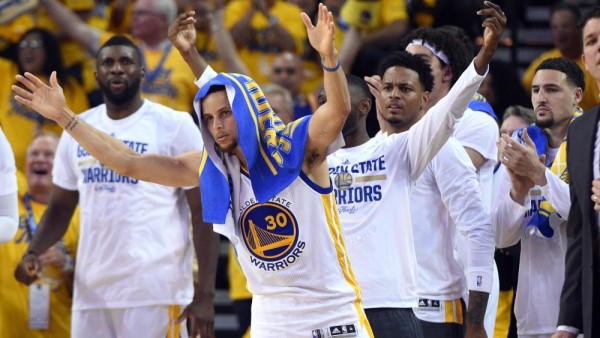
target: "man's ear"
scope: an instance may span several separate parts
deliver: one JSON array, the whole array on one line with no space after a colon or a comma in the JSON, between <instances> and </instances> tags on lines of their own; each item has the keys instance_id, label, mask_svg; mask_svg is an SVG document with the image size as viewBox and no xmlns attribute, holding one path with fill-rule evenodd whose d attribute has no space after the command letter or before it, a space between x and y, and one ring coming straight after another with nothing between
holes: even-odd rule
<instances>
[{"instance_id":1,"label":"man's ear","mask_svg":"<svg viewBox=\"0 0 600 338\"><path fill-rule=\"evenodd\" d=\"M422 94L422 104L421 109L426 106L429 100L430 91L424 91Z\"/></svg>"},{"instance_id":2,"label":"man's ear","mask_svg":"<svg viewBox=\"0 0 600 338\"><path fill-rule=\"evenodd\" d=\"M443 67L442 83L443 82L451 82L452 80L454 75L450 65L447 65Z\"/></svg>"},{"instance_id":3,"label":"man's ear","mask_svg":"<svg viewBox=\"0 0 600 338\"><path fill-rule=\"evenodd\" d=\"M370 112L372 104L372 101L368 98L364 98L359 102L358 107L359 117L362 117L368 115L369 111Z\"/></svg>"}]
</instances>

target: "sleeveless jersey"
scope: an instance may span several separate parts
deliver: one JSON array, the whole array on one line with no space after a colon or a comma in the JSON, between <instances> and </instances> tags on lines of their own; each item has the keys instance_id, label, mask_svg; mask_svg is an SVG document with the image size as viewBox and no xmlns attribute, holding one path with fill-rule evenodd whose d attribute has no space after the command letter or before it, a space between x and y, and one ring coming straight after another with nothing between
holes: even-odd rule
<instances>
[{"instance_id":1,"label":"sleeveless jersey","mask_svg":"<svg viewBox=\"0 0 600 338\"><path fill-rule=\"evenodd\" d=\"M236 226L215 224L214 229L230 239L236 250L240 264L248 280L248 289L253 293L252 326L252 337L310 337L313 330L339 326L353 326L359 335L367 337L370 330L360 302L361 296L357 282L351 269L343 240L331 187L322 189L311 181L302 173L291 185L264 204L258 203L252 190L249 177L245 174L233 179L233 211Z\"/></svg>"}]
</instances>

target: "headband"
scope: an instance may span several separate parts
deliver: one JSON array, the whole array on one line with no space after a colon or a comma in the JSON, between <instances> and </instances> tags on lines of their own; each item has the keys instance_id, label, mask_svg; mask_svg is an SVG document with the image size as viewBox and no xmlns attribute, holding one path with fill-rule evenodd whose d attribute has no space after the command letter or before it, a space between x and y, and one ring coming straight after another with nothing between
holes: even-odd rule
<instances>
[{"instance_id":1,"label":"headband","mask_svg":"<svg viewBox=\"0 0 600 338\"><path fill-rule=\"evenodd\" d=\"M434 46L425 41L421 39L414 39L407 45L406 49L407 49L412 45L419 45L424 47L428 49L429 50L443 62L446 64L450 64L450 63L447 57L443 52L444 51L437 51L434 47Z\"/></svg>"}]
</instances>

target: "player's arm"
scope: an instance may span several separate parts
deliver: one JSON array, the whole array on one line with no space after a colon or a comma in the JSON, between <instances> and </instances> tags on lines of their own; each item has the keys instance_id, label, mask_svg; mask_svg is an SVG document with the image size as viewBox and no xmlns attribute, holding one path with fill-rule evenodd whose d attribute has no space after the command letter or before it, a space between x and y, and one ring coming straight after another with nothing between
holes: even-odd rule
<instances>
[{"instance_id":1,"label":"player's arm","mask_svg":"<svg viewBox=\"0 0 600 338\"><path fill-rule=\"evenodd\" d=\"M319 52L324 68L324 87L327 97L327 102L318 108L313 115L309 124L308 133L308 141L305 153L303 171L310 174L321 164L325 162L327 147L338 138L345 121L350 111L350 98L346 79L342 69L339 65L338 53L334 47L334 25L333 16L324 5L320 4L317 23L314 27L306 13L302 13L302 18L306 27L310 43ZM318 184L321 178L315 178Z\"/></svg>"},{"instance_id":2,"label":"player's arm","mask_svg":"<svg viewBox=\"0 0 600 338\"><path fill-rule=\"evenodd\" d=\"M156 154L139 154L128 147L122 142L96 129L77 117L66 104L64 94L56 79L56 72L52 72L50 80L51 87L47 85L31 73L25 73L25 76L17 75L17 79L25 88L13 85L12 89L18 94L14 97L18 102L38 112L47 118L56 122L93 156L105 165L121 175L160 184L177 187L198 186L198 170L200 165L201 155L200 151L189 152L176 157Z\"/></svg>"},{"instance_id":3,"label":"player's arm","mask_svg":"<svg viewBox=\"0 0 600 338\"><path fill-rule=\"evenodd\" d=\"M193 301L184 311L179 318L187 318L190 326L190 336L195 337L199 335L202 337L214 338L214 308L215 286L219 248L219 235L212 230L212 224L203 222L201 201L199 187L185 191L191 212L193 242L198 264L198 282L196 286Z\"/></svg>"},{"instance_id":4,"label":"player's arm","mask_svg":"<svg viewBox=\"0 0 600 338\"><path fill-rule=\"evenodd\" d=\"M492 284L494 251L494 232L483 203L475 170L463 147L455 140L450 140L440 151L433 161L434 174L443 202L459 232L458 236L465 236L466 240L467 254L466 275L469 294L469 303L466 324L467 337L481 337L485 332L483 321Z\"/></svg>"},{"instance_id":5,"label":"player's arm","mask_svg":"<svg viewBox=\"0 0 600 338\"><path fill-rule=\"evenodd\" d=\"M99 47L99 32L87 24L77 15L59 1L57 0L40 0L40 2L45 8L48 13L65 34L89 51L95 53Z\"/></svg>"},{"instance_id":6,"label":"player's arm","mask_svg":"<svg viewBox=\"0 0 600 338\"><path fill-rule=\"evenodd\" d=\"M179 15L169 27L168 37L171 42L178 50L194 74L195 78L200 78L208 66L206 60L200 55L195 47L196 41L196 30L194 25L196 21L194 11L189 11Z\"/></svg>"},{"instance_id":7,"label":"player's arm","mask_svg":"<svg viewBox=\"0 0 600 338\"><path fill-rule=\"evenodd\" d=\"M482 24L485 28L483 46L469 67L464 71L445 97L440 100L437 104L430 108L426 115L409 130L409 152L411 176L413 180L419 177L426 166L452 134L455 122L463 116L464 112L487 72L489 62L494 54L501 35L506 22L506 17L500 7L488 1L484 1L485 8L477 12L478 15L487 17Z\"/></svg>"},{"instance_id":8,"label":"player's arm","mask_svg":"<svg viewBox=\"0 0 600 338\"><path fill-rule=\"evenodd\" d=\"M67 190L54 185L52 190L51 197L48 207L44 213L26 252L15 271L15 278L19 281L28 285L37 279L42 267L41 263L38 256L44 253L61 239L68 229L71 218L78 203L79 195L78 191Z\"/></svg>"}]
</instances>

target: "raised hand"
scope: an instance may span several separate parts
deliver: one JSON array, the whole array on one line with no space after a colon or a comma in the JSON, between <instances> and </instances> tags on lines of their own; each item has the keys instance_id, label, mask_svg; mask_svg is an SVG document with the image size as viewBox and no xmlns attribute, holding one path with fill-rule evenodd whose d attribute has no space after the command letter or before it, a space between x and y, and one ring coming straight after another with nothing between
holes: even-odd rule
<instances>
[{"instance_id":1,"label":"raised hand","mask_svg":"<svg viewBox=\"0 0 600 338\"><path fill-rule=\"evenodd\" d=\"M521 144L507 135L502 135L497 143L501 162L508 168L512 170L518 175L527 177L535 184L542 186L546 184L545 171L546 169L545 164L546 155L538 156L535 145L527 133L526 128L522 133L526 144Z\"/></svg>"},{"instance_id":2,"label":"raised hand","mask_svg":"<svg viewBox=\"0 0 600 338\"><path fill-rule=\"evenodd\" d=\"M24 256L15 270L14 275L16 280L26 285L30 285L32 283L40 277L42 272L42 265L38 257L34 254L31 253Z\"/></svg>"},{"instance_id":3,"label":"raised hand","mask_svg":"<svg viewBox=\"0 0 600 338\"><path fill-rule=\"evenodd\" d=\"M485 28L483 36L484 39L483 44L483 49L490 49L495 50L507 21L505 14L499 6L489 1L484 1L484 5L488 7L478 11L477 14L481 16L487 16L484 20L482 24Z\"/></svg>"},{"instance_id":4,"label":"raised hand","mask_svg":"<svg viewBox=\"0 0 600 338\"><path fill-rule=\"evenodd\" d=\"M334 46L335 28L332 12L328 11L327 7L320 3L318 10L318 17L316 26L313 26L311 20L305 12L301 13L302 19L306 27L309 41L313 48L318 51L322 58L331 56L337 53Z\"/></svg>"},{"instance_id":5,"label":"raised hand","mask_svg":"<svg viewBox=\"0 0 600 338\"><path fill-rule=\"evenodd\" d=\"M189 52L193 48L195 48L196 40L196 30L194 25L196 22L194 11L189 11L179 15L170 26L168 32L168 37L172 44L182 53Z\"/></svg>"},{"instance_id":6,"label":"raised hand","mask_svg":"<svg viewBox=\"0 0 600 338\"><path fill-rule=\"evenodd\" d=\"M23 75L17 75L15 79L25 87L25 88L16 85L12 85L12 90L17 94L15 97L16 101L36 111L45 117L59 123L62 127L67 123L60 123L68 121L59 121L64 119L64 112L67 108L63 90L58 83L55 70L50 75L50 86L43 83L39 78L32 74L27 72Z\"/></svg>"}]
</instances>

